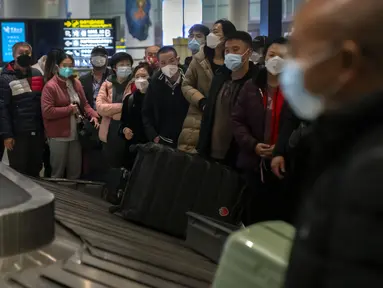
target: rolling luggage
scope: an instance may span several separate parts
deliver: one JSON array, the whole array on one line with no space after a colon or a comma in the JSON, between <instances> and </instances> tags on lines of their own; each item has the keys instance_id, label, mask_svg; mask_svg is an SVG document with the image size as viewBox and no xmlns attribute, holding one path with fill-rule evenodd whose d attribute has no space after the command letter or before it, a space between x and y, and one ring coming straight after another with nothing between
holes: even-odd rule
<instances>
[{"instance_id":1,"label":"rolling luggage","mask_svg":"<svg viewBox=\"0 0 383 288\"><path fill-rule=\"evenodd\" d=\"M230 288L234 287L249 288L279 288L283 286L285 272L287 268L291 248L295 230L292 226L284 222L277 221L256 224L246 229L243 229L231 235L226 244L215 277L212 288Z\"/></svg>"},{"instance_id":2,"label":"rolling luggage","mask_svg":"<svg viewBox=\"0 0 383 288\"><path fill-rule=\"evenodd\" d=\"M184 237L187 229L187 212L191 211L227 223L237 224L240 220L242 207L241 202L241 196L243 188L242 178L234 171L217 163L207 161L197 155L192 155L157 144L150 143L143 145L139 145L135 147L138 153L124 195L122 202L119 208L124 218L131 220L175 236Z\"/></svg>"},{"instance_id":3,"label":"rolling luggage","mask_svg":"<svg viewBox=\"0 0 383 288\"><path fill-rule=\"evenodd\" d=\"M234 225L226 223L197 214L192 212L188 212L188 222L187 235L185 244L192 249L208 258L214 262L218 263L225 243L230 234L242 228L241 226Z\"/></svg>"}]
</instances>

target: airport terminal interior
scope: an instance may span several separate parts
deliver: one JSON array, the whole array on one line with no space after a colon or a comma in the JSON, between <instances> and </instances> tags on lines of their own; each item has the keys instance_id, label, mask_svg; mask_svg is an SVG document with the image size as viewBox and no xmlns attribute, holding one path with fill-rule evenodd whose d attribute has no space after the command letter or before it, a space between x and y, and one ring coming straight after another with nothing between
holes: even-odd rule
<instances>
[{"instance_id":1,"label":"airport terminal interior","mask_svg":"<svg viewBox=\"0 0 383 288\"><path fill-rule=\"evenodd\" d=\"M288 194L290 158L296 133L307 128L305 118L294 110L282 87L283 70L288 61L289 39L294 30L294 17L306 0L0 0L0 70L0 288L68 287L79 288L169 288L176 287L199 288L273 288L298 286L283 286L296 229L297 205Z\"/></svg>"}]
</instances>

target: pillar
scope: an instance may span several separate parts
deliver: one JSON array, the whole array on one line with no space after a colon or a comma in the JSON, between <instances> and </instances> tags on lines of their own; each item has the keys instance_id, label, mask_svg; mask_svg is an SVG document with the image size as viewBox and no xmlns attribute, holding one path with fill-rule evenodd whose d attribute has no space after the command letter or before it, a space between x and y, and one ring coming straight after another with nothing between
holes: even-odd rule
<instances>
[{"instance_id":1,"label":"pillar","mask_svg":"<svg viewBox=\"0 0 383 288\"><path fill-rule=\"evenodd\" d=\"M282 0L261 0L261 15L260 30L260 34L268 36L272 38L282 37Z\"/></svg>"},{"instance_id":2,"label":"pillar","mask_svg":"<svg viewBox=\"0 0 383 288\"><path fill-rule=\"evenodd\" d=\"M68 15L70 18L77 19L86 19L90 18L90 0L67 0L68 6Z\"/></svg>"},{"instance_id":3,"label":"pillar","mask_svg":"<svg viewBox=\"0 0 383 288\"><path fill-rule=\"evenodd\" d=\"M249 15L249 0L229 0L229 20L236 26L237 30L246 31L248 31Z\"/></svg>"},{"instance_id":4,"label":"pillar","mask_svg":"<svg viewBox=\"0 0 383 288\"><path fill-rule=\"evenodd\" d=\"M26 18L66 18L66 4L65 0L3 0L2 15L5 18L19 18L17 19Z\"/></svg>"}]
</instances>

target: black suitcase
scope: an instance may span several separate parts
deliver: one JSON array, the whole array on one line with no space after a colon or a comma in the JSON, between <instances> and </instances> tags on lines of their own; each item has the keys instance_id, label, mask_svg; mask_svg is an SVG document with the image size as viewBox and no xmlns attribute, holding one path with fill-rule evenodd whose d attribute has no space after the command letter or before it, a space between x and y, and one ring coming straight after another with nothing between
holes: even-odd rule
<instances>
[{"instance_id":1,"label":"black suitcase","mask_svg":"<svg viewBox=\"0 0 383 288\"><path fill-rule=\"evenodd\" d=\"M207 161L197 155L193 155L178 151L165 146L150 143L143 145L136 145L138 154L128 182L120 208L123 217L161 231L177 236L184 237L187 229L187 217L186 212L192 211L227 223L237 224L240 220L242 210L241 199L243 184L241 177L234 171L217 163Z\"/></svg>"}]
</instances>

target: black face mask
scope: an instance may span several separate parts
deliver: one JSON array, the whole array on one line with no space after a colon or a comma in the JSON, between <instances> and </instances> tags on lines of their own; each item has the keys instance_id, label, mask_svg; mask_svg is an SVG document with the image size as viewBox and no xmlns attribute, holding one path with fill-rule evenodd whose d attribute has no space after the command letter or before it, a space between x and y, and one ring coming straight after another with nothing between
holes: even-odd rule
<instances>
[{"instance_id":1,"label":"black face mask","mask_svg":"<svg viewBox=\"0 0 383 288\"><path fill-rule=\"evenodd\" d=\"M18 56L16 60L17 60L17 64L21 67L23 68L27 68L31 66L32 64L32 57L30 55L26 54L21 54L23 55Z\"/></svg>"}]
</instances>

